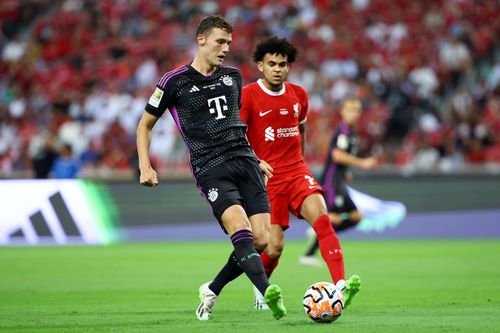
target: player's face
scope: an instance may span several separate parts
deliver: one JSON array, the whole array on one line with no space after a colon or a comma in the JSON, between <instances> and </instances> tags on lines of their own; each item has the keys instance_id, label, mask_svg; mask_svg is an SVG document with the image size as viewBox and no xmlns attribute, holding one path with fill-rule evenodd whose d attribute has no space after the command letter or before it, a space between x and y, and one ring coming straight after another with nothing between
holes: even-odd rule
<instances>
[{"instance_id":1,"label":"player's face","mask_svg":"<svg viewBox=\"0 0 500 333\"><path fill-rule=\"evenodd\" d=\"M283 83L286 79L290 68L290 66L287 60L287 56L285 56L278 54L271 54L267 53L264 57L263 60L257 63L259 71L264 74L264 82L267 87L272 90L281 90Z\"/></svg>"},{"instance_id":2,"label":"player's face","mask_svg":"<svg viewBox=\"0 0 500 333\"><path fill-rule=\"evenodd\" d=\"M361 102L358 100L348 100L344 102L341 112L343 118L345 122L346 122L350 125L354 125L358 120L361 114L362 107L361 106Z\"/></svg>"},{"instance_id":3,"label":"player's face","mask_svg":"<svg viewBox=\"0 0 500 333\"><path fill-rule=\"evenodd\" d=\"M225 31L225 30L218 28L214 28L209 34L205 35L198 35L197 39L199 44L199 52L203 52L202 53L209 66L213 67L220 66L229 51L229 46L232 41L232 34Z\"/></svg>"}]
</instances>

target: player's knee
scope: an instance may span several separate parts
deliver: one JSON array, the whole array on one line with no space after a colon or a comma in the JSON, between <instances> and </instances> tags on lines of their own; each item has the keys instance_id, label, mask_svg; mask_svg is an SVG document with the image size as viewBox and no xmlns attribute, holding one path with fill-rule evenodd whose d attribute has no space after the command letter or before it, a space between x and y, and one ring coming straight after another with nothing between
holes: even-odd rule
<instances>
[{"instance_id":1,"label":"player's knee","mask_svg":"<svg viewBox=\"0 0 500 333\"><path fill-rule=\"evenodd\" d=\"M258 251L262 251L268 246L270 237L269 235L269 231L267 229L257 228L259 229L254 229L253 233L254 239L254 246Z\"/></svg>"},{"instance_id":2,"label":"player's knee","mask_svg":"<svg viewBox=\"0 0 500 333\"><path fill-rule=\"evenodd\" d=\"M253 242L255 249L259 251L263 251L268 245L268 237L266 237L262 234L256 235L254 233L254 242Z\"/></svg>"},{"instance_id":3,"label":"player's knee","mask_svg":"<svg viewBox=\"0 0 500 333\"><path fill-rule=\"evenodd\" d=\"M322 196L318 194L313 194L306 198L303 203L301 209L301 215L311 224L315 222L320 216L329 214L326 205Z\"/></svg>"},{"instance_id":4,"label":"player's knee","mask_svg":"<svg viewBox=\"0 0 500 333\"><path fill-rule=\"evenodd\" d=\"M269 257L273 259L276 259L280 257L282 253L284 248L284 244L280 243L276 244L274 244L271 242L268 247L266 251Z\"/></svg>"}]
</instances>

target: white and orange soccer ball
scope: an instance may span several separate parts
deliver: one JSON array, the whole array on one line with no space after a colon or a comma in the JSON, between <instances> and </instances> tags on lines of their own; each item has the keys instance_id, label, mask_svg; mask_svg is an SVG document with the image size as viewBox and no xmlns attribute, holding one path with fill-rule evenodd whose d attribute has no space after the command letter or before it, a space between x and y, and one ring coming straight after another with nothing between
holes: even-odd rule
<instances>
[{"instance_id":1,"label":"white and orange soccer ball","mask_svg":"<svg viewBox=\"0 0 500 333\"><path fill-rule=\"evenodd\" d=\"M335 321L341 316L344 306L344 298L342 292L338 290L333 283L325 282L317 282L310 286L305 292L303 302L304 309L309 318L318 323L330 323Z\"/></svg>"}]
</instances>

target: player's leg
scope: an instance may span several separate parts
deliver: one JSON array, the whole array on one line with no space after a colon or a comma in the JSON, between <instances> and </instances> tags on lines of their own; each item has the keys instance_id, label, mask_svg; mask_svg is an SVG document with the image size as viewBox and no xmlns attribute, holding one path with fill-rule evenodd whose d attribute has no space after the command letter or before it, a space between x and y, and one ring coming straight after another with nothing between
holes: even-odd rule
<instances>
[{"instance_id":1,"label":"player's leg","mask_svg":"<svg viewBox=\"0 0 500 333\"><path fill-rule=\"evenodd\" d=\"M328 215L329 216L335 232L341 232L356 226L361 221L362 217L361 213L358 211L356 206L350 197L345 185L341 185L340 187L334 190L335 195L329 210ZM317 260L315 256L316 253L319 248L319 242L316 237L312 237L310 244L303 256L298 259L300 263L308 265L317 265Z\"/></svg>"},{"instance_id":2,"label":"player's leg","mask_svg":"<svg viewBox=\"0 0 500 333\"><path fill-rule=\"evenodd\" d=\"M197 311L197 315L200 320L209 320L217 297L220 293L225 285L239 276L244 272L258 289L265 291L269 285L268 280L264 272L260 258L253 244L253 235L248 217L243 209L240 205L234 204L225 209L220 218L224 228L230 236L231 241L234 249L225 265L211 282L206 283L200 287L200 295L201 303ZM263 214L268 216L270 214Z\"/></svg>"},{"instance_id":3,"label":"player's leg","mask_svg":"<svg viewBox=\"0 0 500 333\"><path fill-rule=\"evenodd\" d=\"M265 290L269 285L260 257L253 244L254 241L252 232L250 222L242 206L238 205L234 205L227 208L222 215L221 219L231 239L234 249L234 256L237 261L237 263L253 283L261 292L265 292ZM269 216L269 214L258 214L261 215L265 215ZM270 220L268 216L266 220ZM265 220L261 223L266 223Z\"/></svg>"},{"instance_id":4,"label":"player's leg","mask_svg":"<svg viewBox=\"0 0 500 333\"><path fill-rule=\"evenodd\" d=\"M238 260L236 259L234 250L230 255L226 264L217 275L210 283L210 289L214 291L218 295L222 290L225 285L239 276L244 272L238 264ZM266 248L269 237L269 232L268 213L262 213L260 214L255 214L249 218L254 239L253 245L257 253L261 253Z\"/></svg>"},{"instance_id":5,"label":"player's leg","mask_svg":"<svg viewBox=\"0 0 500 333\"><path fill-rule=\"evenodd\" d=\"M199 293L200 300L201 302L197 309L196 314L199 320L209 320L217 298L224 286L242 274L243 270L239 263L236 254L236 249L234 249L229 256L228 260L212 281L207 282L200 286ZM229 231L224 225L226 231L231 235L231 240L234 246L235 241L240 237L244 237L246 234L246 238L252 239L250 228L250 224L243 224L239 226L240 232L233 230L232 227ZM235 225L234 228L238 228Z\"/></svg>"},{"instance_id":6,"label":"player's leg","mask_svg":"<svg viewBox=\"0 0 500 333\"><path fill-rule=\"evenodd\" d=\"M228 233L221 219L222 215L228 207L241 204L242 199L235 184L226 176L231 173L231 165L226 164L211 170L200 177L197 181L200 193L211 206L214 214L226 234ZM196 314L199 320L209 320L216 300L225 285L239 276L244 272L238 264L233 250L229 256L228 261L218 273L213 280L202 285L199 290L199 294L201 302L197 309ZM240 227L251 231L249 223L242 223Z\"/></svg>"},{"instance_id":7,"label":"player's leg","mask_svg":"<svg viewBox=\"0 0 500 333\"><path fill-rule=\"evenodd\" d=\"M260 228L263 226L269 231L270 219L270 214L262 214L262 212L270 212L269 199L263 177L259 167L253 160L249 160L245 167L241 169L243 175L239 190L245 204L245 209L253 227ZM286 310L284 306L281 290L277 285L270 285L264 292L255 282L254 285L265 298L266 302L275 318L279 319L286 315ZM259 262L263 270L265 269L259 256Z\"/></svg>"},{"instance_id":8,"label":"player's leg","mask_svg":"<svg viewBox=\"0 0 500 333\"><path fill-rule=\"evenodd\" d=\"M274 270L277 266L282 252L284 247L284 233L282 227L279 225L271 225L271 233L270 241L264 252L261 253L261 258L264 268L267 277L269 278ZM254 308L258 310L264 310L268 309L267 303L263 294L256 288L254 288Z\"/></svg>"},{"instance_id":9,"label":"player's leg","mask_svg":"<svg viewBox=\"0 0 500 333\"><path fill-rule=\"evenodd\" d=\"M269 189L270 193L271 216L270 231L270 235L268 245L264 252L261 255L261 257L267 277L269 278L277 266L284 247L284 232L289 226L288 196L286 195L275 194L271 185Z\"/></svg>"},{"instance_id":10,"label":"player's leg","mask_svg":"<svg viewBox=\"0 0 500 333\"><path fill-rule=\"evenodd\" d=\"M314 194L305 199L301 208L302 216L309 222L314 220L313 227L317 234L321 253L328 267L333 280L339 289L343 292L345 299L345 307L347 308L351 303L354 296L359 292L361 285L361 280L359 276L353 275L349 280L345 281L343 253L338 239L327 214L323 213L326 211L326 205L322 196Z\"/></svg>"},{"instance_id":11,"label":"player's leg","mask_svg":"<svg viewBox=\"0 0 500 333\"><path fill-rule=\"evenodd\" d=\"M333 226L333 228L336 233L344 231L356 226L360 221L362 219L362 215L356 210L349 213L344 213L340 214L335 212L329 212L328 215L329 216ZM309 244L303 256L299 257L299 261L301 264L315 266L320 266L321 264L315 256L319 248L319 241L311 226L310 229L312 233L311 237L308 237L309 241Z\"/></svg>"},{"instance_id":12,"label":"player's leg","mask_svg":"<svg viewBox=\"0 0 500 333\"><path fill-rule=\"evenodd\" d=\"M346 184L340 184L336 191L335 203L332 211L335 215L332 221L334 224L334 229L337 231L342 231L351 228L355 226L361 221L362 217L361 213L358 211L357 207L350 196Z\"/></svg>"},{"instance_id":13,"label":"player's leg","mask_svg":"<svg viewBox=\"0 0 500 333\"><path fill-rule=\"evenodd\" d=\"M276 268L278 264L283 251L285 242L284 231L281 225L276 224L272 224L270 230L270 240L265 250L261 255L261 258L264 264L264 268L267 276L270 277Z\"/></svg>"},{"instance_id":14,"label":"player's leg","mask_svg":"<svg viewBox=\"0 0 500 333\"><path fill-rule=\"evenodd\" d=\"M346 213L339 215L339 221L340 222L336 223L332 221L334 229L336 232L340 232L355 227L360 222L362 218L362 214L356 209L353 209Z\"/></svg>"},{"instance_id":15,"label":"player's leg","mask_svg":"<svg viewBox=\"0 0 500 333\"><path fill-rule=\"evenodd\" d=\"M303 202L300 209L300 215L306 219L314 229L318 238L319 245L321 254L329 269L332 278L335 283L340 280L345 278L344 271L344 263L342 249L339 241L333 228L327 213L326 204L322 195L318 193L315 193L308 196Z\"/></svg>"},{"instance_id":16,"label":"player's leg","mask_svg":"<svg viewBox=\"0 0 500 333\"><path fill-rule=\"evenodd\" d=\"M240 227L240 221L247 216L241 206L231 206L226 210L222 216L222 220L226 229L231 236L231 240L234 247L234 255L238 264L253 284L264 296L268 305L271 310L273 315L276 319L280 319L286 315L286 310L284 306L281 289L276 285L270 285L266 276L262 262L259 255L253 245L253 236L251 231ZM254 219L259 217L263 218L262 223L269 223L269 214L258 214L259 216L253 216Z\"/></svg>"},{"instance_id":17,"label":"player's leg","mask_svg":"<svg viewBox=\"0 0 500 333\"><path fill-rule=\"evenodd\" d=\"M248 217L250 222L251 227L254 238L254 246L256 250L260 255L268 245L270 238L270 233L269 213L258 213Z\"/></svg>"},{"instance_id":18,"label":"player's leg","mask_svg":"<svg viewBox=\"0 0 500 333\"><path fill-rule=\"evenodd\" d=\"M269 223L262 221L266 221L267 217L263 216L263 214L256 214L249 217L250 222L254 236L254 245L258 253L262 256L263 251L267 247L269 238ZM269 309L264 297L261 293L256 286L253 286L255 296L253 305L255 309L264 310ZM260 234L260 240L255 236ZM262 240L266 240L265 244Z\"/></svg>"}]
</instances>

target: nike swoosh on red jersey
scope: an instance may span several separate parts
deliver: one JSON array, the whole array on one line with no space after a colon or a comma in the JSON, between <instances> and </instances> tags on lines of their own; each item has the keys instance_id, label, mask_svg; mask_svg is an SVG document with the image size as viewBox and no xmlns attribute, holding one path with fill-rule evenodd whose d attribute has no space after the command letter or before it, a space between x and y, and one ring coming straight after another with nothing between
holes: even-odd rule
<instances>
[{"instance_id":1,"label":"nike swoosh on red jersey","mask_svg":"<svg viewBox=\"0 0 500 333\"><path fill-rule=\"evenodd\" d=\"M259 117L260 115L261 117L264 116L269 113L273 111L271 110L269 110L264 112L260 111L259 113Z\"/></svg>"}]
</instances>

